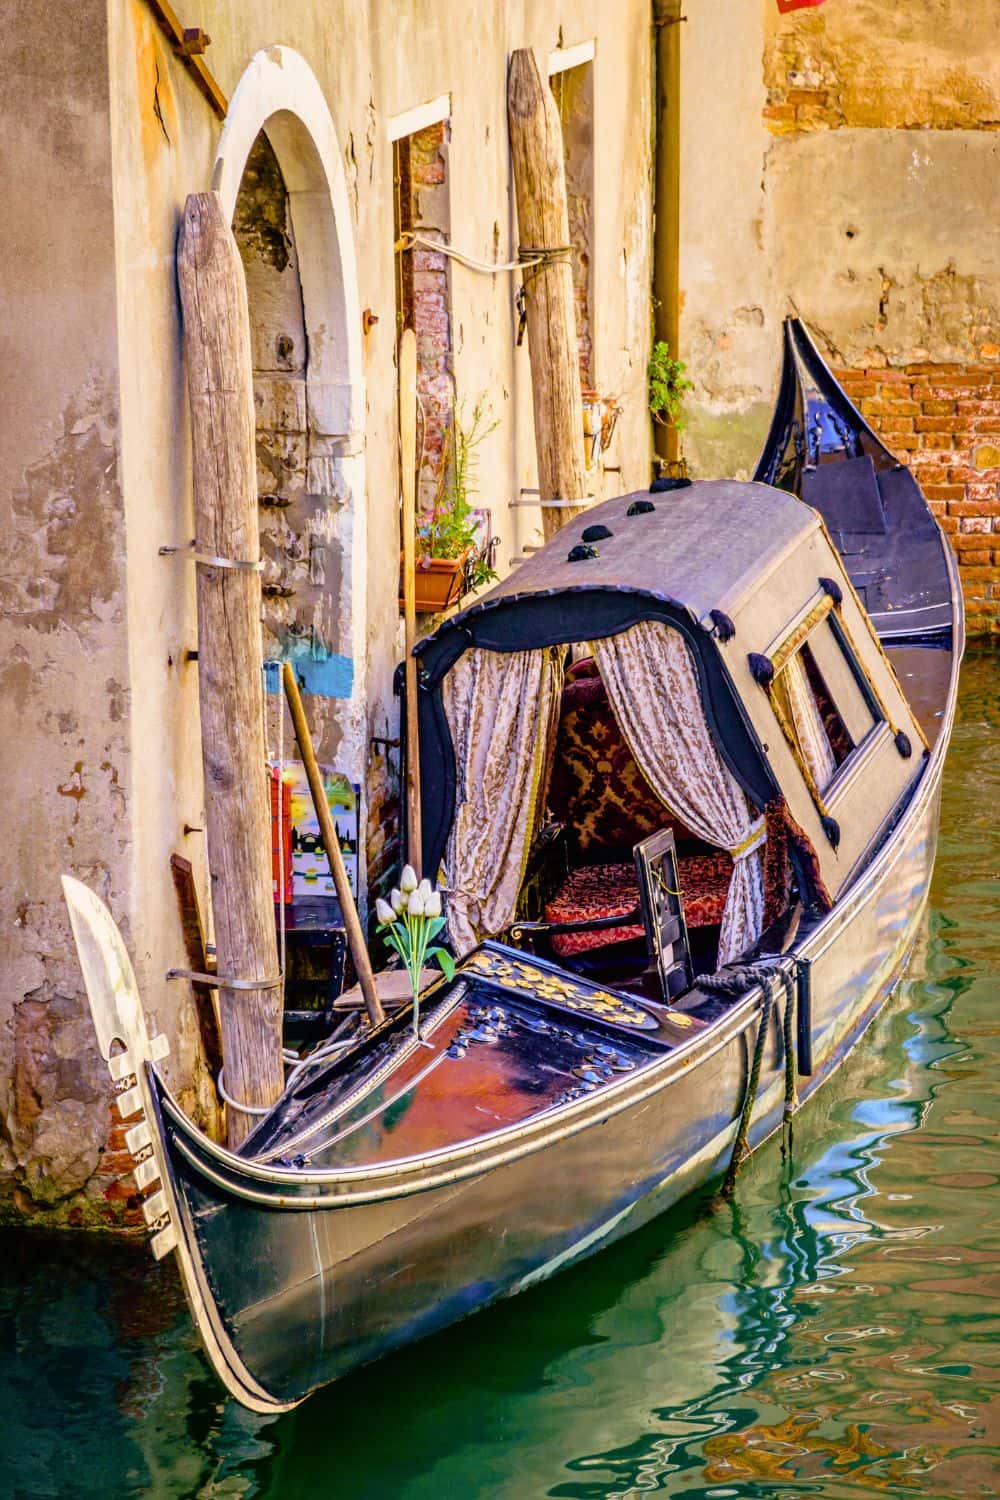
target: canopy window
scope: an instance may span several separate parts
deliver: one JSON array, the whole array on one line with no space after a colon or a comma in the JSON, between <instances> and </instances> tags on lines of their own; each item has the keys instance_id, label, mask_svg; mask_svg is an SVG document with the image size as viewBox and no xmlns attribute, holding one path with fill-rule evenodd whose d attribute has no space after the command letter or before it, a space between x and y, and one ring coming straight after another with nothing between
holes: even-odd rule
<instances>
[{"instance_id":1,"label":"canopy window","mask_svg":"<svg viewBox=\"0 0 1000 1500\"><path fill-rule=\"evenodd\" d=\"M547 767L553 754L563 675L556 650L501 653L476 648L465 652L444 681L443 701L455 749L457 782L455 812L444 861L450 938L459 953L486 937L499 935L513 921L526 859L544 804ZM680 633L661 621L648 621L592 644L593 654L621 732L662 813L661 823L680 822L698 839L732 860L723 877L718 962L726 963L753 946L762 931L764 904L762 853L766 827L719 754L706 721L694 658Z\"/></svg>"},{"instance_id":2,"label":"canopy window","mask_svg":"<svg viewBox=\"0 0 1000 1500\"><path fill-rule=\"evenodd\" d=\"M769 691L775 714L814 799L822 809L824 796L837 774L882 719L880 705L843 633L836 628L832 600L825 600L814 613L822 615L816 624L807 616L808 636L800 626L771 659L776 669Z\"/></svg>"}]
</instances>

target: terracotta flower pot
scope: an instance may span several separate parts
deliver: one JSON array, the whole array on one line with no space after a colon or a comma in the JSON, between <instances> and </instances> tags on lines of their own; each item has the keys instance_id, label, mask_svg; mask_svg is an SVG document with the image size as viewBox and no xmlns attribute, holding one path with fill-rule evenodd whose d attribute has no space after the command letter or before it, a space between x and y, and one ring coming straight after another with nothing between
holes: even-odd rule
<instances>
[{"instance_id":1,"label":"terracotta flower pot","mask_svg":"<svg viewBox=\"0 0 1000 1500\"><path fill-rule=\"evenodd\" d=\"M453 559L419 559L415 570L416 608L417 613L439 613L447 608L461 597L465 566L471 549L461 556ZM403 609L402 578L401 574L399 605Z\"/></svg>"}]
</instances>

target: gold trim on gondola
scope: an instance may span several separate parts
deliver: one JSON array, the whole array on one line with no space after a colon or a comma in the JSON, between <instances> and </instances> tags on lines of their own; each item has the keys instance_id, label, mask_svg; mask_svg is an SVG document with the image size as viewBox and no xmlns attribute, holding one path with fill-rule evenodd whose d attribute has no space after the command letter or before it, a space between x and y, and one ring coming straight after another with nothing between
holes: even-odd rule
<instances>
[{"instance_id":1,"label":"gold trim on gondola","mask_svg":"<svg viewBox=\"0 0 1000 1500\"><path fill-rule=\"evenodd\" d=\"M650 1013L630 1003L620 994L573 980L523 961L480 949L463 962L463 972L477 974L503 987L525 995L551 1001L573 1010L621 1025L644 1030L655 1029L657 1022Z\"/></svg>"}]
</instances>

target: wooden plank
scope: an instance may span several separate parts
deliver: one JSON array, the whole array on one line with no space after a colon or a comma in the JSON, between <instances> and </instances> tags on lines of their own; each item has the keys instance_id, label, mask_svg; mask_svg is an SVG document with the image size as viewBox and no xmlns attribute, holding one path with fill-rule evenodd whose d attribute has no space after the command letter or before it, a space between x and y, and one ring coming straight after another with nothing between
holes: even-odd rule
<instances>
[{"instance_id":1,"label":"wooden plank","mask_svg":"<svg viewBox=\"0 0 1000 1500\"><path fill-rule=\"evenodd\" d=\"M405 329L399 347L399 403L404 611L406 767L406 851L408 861L420 878L422 867L422 831L420 785L417 664L413 652L416 641L416 588L415 577L416 511L415 504L416 438L416 340L413 329Z\"/></svg>"},{"instance_id":2,"label":"wooden plank","mask_svg":"<svg viewBox=\"0 0 1000 1500\"><path fill-rule=\"evenodd\" d=\"M378 995L367 947L345 867L335 826L330 812L322 776L316 758L301 697L292 667L285 661L282 671L284 689L311 793L315 811L340 906L351 954L371 1023L378 1026L385 1018Z\"/></svg>"},{"instance_id":3,"label":"wooden plank","mask_svg":"<svg viewBox=\"0 0 1000 1500\"><path fill-rule=\"evenodd\" d=\"M426 103L414 107L390 118L387 127L388 138L390 142L395 142L435 124L439 124L450 117L451 109L451 94L445 93Z\"/></svg>"},{"instance_id":4,"label":"wooden plank","mask_svg":"<svg viewBox=\"0 0 1000 1500\"><path fill-rule=\"evenodd\" d=\"M170 858L171 873L177 897L188 968L201 973L211 972L206 945L205 931L191 862L175 852ZM202 985L193 985L192 989L204 1055L214 1086L223 1062L219 1025L213 998L215 992Z\"/></svg>"},{"instance_id":5,"label":"wooden plank","mask_svg":"<svg viewBox=\"0 0 1000 1500\"><path fill-rule=\"evenodd\" d=\"M586 498L583 445L583 415L571 258L567 255L524 272L524 288L531 373L539 489L545 540L585 508ZM521 254L525 259L532 249L556 250L569 245L569 224L561 124L555 99L530 49L519 49L512 54L508 86L508 110ZM580 502L579 506L544 508L544 501Z\"/></svg>"},{"instance_id":6,"label":"wooden plank","mask_svg":"<svg viewBox=\"0 0 1000 1500\"><path fill-rule=\"evenodd\" d=\"M168 0L146 0L147 5L181 61L220 120L225 120L228 108L228 100L200 55L211 41L200 28L184 28Z\"/></svg>"},{"instance_id":7,"label":"wooden plank","mask_svg":"<svg viewBox=\"0 0 1000 1500\"><path fill-rule=\"evenodd\" d=\"M409 975L403 968L385 970L374 977L380 1001L387 1010L397 1010L408 1004L411 998ZM346 991L333 1002L333 1010L357 1010L363 1007L364 1002L360 984ZM420 975L420 988L421 992L440 977L440 971L435 968L423 968Z\"/></svg>"},{"instance_id":8,"label":"wooden plank","mask_svg":"<svg viewBox=\"0 0 1000 1500\"><path fill-rule=\"evenodd\" d=\"M667 343L671 358L679 359L680 299L680 27L683 20L680 0L654 0L653 17L656 41L654 223L653 271L654 293L654 339ZM675 424L654 424L654 440L657 454L673 466L679 461L679 434Z\"/></svg>"},{"instance_id":9,"label":"wooden plank","mask_svg":"<svg viewBox=\"0 0 1000 1500\"><path fill-rule=\"evenodd\" d=\"M270 850L271 830L263 723L261 600L255 446L255 422L248 309L243 265L217 193L190 194L185 205L177 257L191 421L196 553L250 566L197 566L199 682L207 839L219 977L263 981L259 989L235 990L220 983L219 1002L227 1093L239 1102L256 1107L270 1107L283 1091L281 989L272 985L278 974ZM254 1118L229 1107L227 1125L229 1144L237 1146L249 1131Z\"/></svg>"}]
</instances>

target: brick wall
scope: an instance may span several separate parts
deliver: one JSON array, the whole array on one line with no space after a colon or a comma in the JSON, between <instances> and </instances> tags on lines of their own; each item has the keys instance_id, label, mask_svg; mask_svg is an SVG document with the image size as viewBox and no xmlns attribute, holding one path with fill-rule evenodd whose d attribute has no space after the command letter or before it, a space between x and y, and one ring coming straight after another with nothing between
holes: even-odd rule
<instances>
[{"instance_id":1,"label":"brick wall","mask_svg":"<svg viewBox=\"0 0 1000 1500\"><path fill-rule=\"evenodd\" d=\"M445 464L444 448L453 408L452 347L448 266L446 255L422 246L405 253L398 292L400 327L413 326L417 342L417 387L423 419L423 444L418 483L417 507L425 514L432 511ZM450 216L447 175L448 122L437 123L413 134L398 145L397 229L401 232L413 230L433 239L448 240Z\"/></svg>"},{"instance_id":2,"label":"brick wall","mask_svg":"<svg viewBox=\"0 0 1000 1500\"><path fill-rule=\"evenodd\" d=\"M837 374L848 394L887 445L910 468L953 545L959 561L965 599L968 628L971 634L1000 634L1000 346L986 345L980 350L981 362L973 364L914 363L898 368L840 369Z\"/></svg>"}]
</instances>

